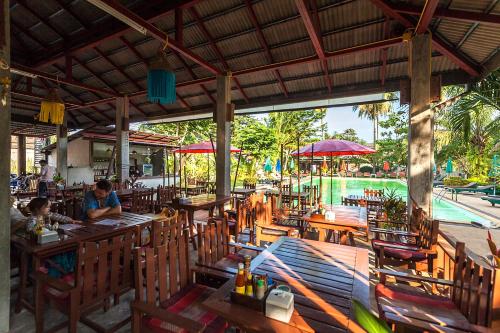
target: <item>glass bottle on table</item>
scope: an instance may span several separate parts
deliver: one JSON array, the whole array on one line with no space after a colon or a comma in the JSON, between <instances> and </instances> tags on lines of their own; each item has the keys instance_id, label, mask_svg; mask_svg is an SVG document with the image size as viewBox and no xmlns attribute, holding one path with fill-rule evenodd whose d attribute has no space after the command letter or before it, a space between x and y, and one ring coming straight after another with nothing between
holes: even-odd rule
<instances>
[{"instance_id":1,"label":"glass bottle on table","mask_svg":"<svg viewBox=\"0 0 500 333\"><path fill-rule=\"evenodd\" d=\"M252 297L254 296L253 289L253 281L252 274L250 273L248 273L246 281L245 294L248 296Z\"/></svg>"},{"instance_id":2,"label":"glass bottle on table","mask_svg":"<svg viewBox=\"0 0 500 333\"><path fill-rule=\"evenodd\" d=\"M239 263L238 266L238 272L236 278L235 285L235 289L236 293L241 294L245 294L246 284L244 271L244 267L243 263Z\"/></svg>"}]
</instances>

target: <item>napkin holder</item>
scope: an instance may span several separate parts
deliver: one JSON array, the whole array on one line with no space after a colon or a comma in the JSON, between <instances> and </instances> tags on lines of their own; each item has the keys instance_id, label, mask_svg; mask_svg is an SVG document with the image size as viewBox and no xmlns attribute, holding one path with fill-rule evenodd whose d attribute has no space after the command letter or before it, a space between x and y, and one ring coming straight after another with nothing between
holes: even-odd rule
<instances>
[{"instance_id":1,"label":"napkin holder","mask_svg":"<svg viewBox=\"0 0 500 333\"><path fill-rule=\"evenodd\" d=\"M273 289L269 294L266 300L265 315L270 318L283 322L288 323L291 317L294 310L294 295L290 292L285 291L278 289Z\"/></svg>"},{"instance_id":2,"label":"napkin holder","mask_svg":"<svg viewBox=\"0 0 500 333\"><path fill-rule=\"evenodd\" d=\"M59 235L57 231L47 230L43 230L45 231L41 234L38 234L37 237L37 243L41 245L52 242L59 241Z\"/></svg>"}]
</instances>

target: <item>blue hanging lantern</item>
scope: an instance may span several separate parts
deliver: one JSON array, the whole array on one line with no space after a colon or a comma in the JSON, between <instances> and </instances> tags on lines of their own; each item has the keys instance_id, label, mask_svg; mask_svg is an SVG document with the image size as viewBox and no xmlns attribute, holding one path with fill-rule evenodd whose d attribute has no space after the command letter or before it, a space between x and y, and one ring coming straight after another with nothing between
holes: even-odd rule
<instances>
[{"instance_id":1,"label":"blue hanging lantern","mask_svg":"<svg viewBox=\"0 0 500 333\"><path fill-rule=\"evenodd\" d=\"M147 77L147 97L149 102L164 104L173 104L176 100L176 81L174 72L170 70L166 58L165 52L161 51L157 58L151 64L148 70Z\"/></svg>"}]
</instances>

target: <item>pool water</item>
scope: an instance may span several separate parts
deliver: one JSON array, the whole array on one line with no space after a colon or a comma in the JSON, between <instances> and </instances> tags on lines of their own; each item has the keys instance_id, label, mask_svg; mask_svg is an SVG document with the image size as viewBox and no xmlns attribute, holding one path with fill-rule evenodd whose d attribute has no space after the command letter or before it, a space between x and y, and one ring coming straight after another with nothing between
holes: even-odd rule
<instances>
[{"instance_id":1,"label":"pool water","mask_svg":"<svg viewBox=\"0 0 500 333\"><path fill-rule=\"evenodd\" d=\"M338 178L323 177L322 182L322 201L327 204L330 204L330 185L332 181L333 204L341 204L341 198L350 195L363 195L364 188L371 189L376 189L395 190L399 196L406 200L407 198L407 185L399 180L381 179ZM437 219L453 221L468 222L490 223L490 221L482 217L445 200L437 200L433 196L433 217ZM319 185L320 181L319 176L312 179L314 185ZM303 178L300 185L309 185L310 179L305 180Z\"/></svg>"}]
</instances>

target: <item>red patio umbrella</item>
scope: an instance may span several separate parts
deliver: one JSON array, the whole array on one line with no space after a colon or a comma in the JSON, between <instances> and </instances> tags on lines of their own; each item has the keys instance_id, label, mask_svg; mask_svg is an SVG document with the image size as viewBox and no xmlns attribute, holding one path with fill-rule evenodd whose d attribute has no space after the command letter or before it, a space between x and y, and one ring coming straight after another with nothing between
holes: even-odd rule
<instances>
[{"instance_id":1,"label":"red patio umbrella","mask_svg":"<svg viewBox=\"0 0 500 333\"><path fill-rule=\"evenodd\" d=\"M333 163L333 156L354 155L362 155L375 153L377 151L375 150L352 141L332 139L318 141L313 144L307 145L292 153L295 156L330 156L330 162ZM331 182L330 187L331 194L330 203L332 205L333 182ZM331 176L333 179L333 168L331 168Z\"/></svg>"}]
</instances>

